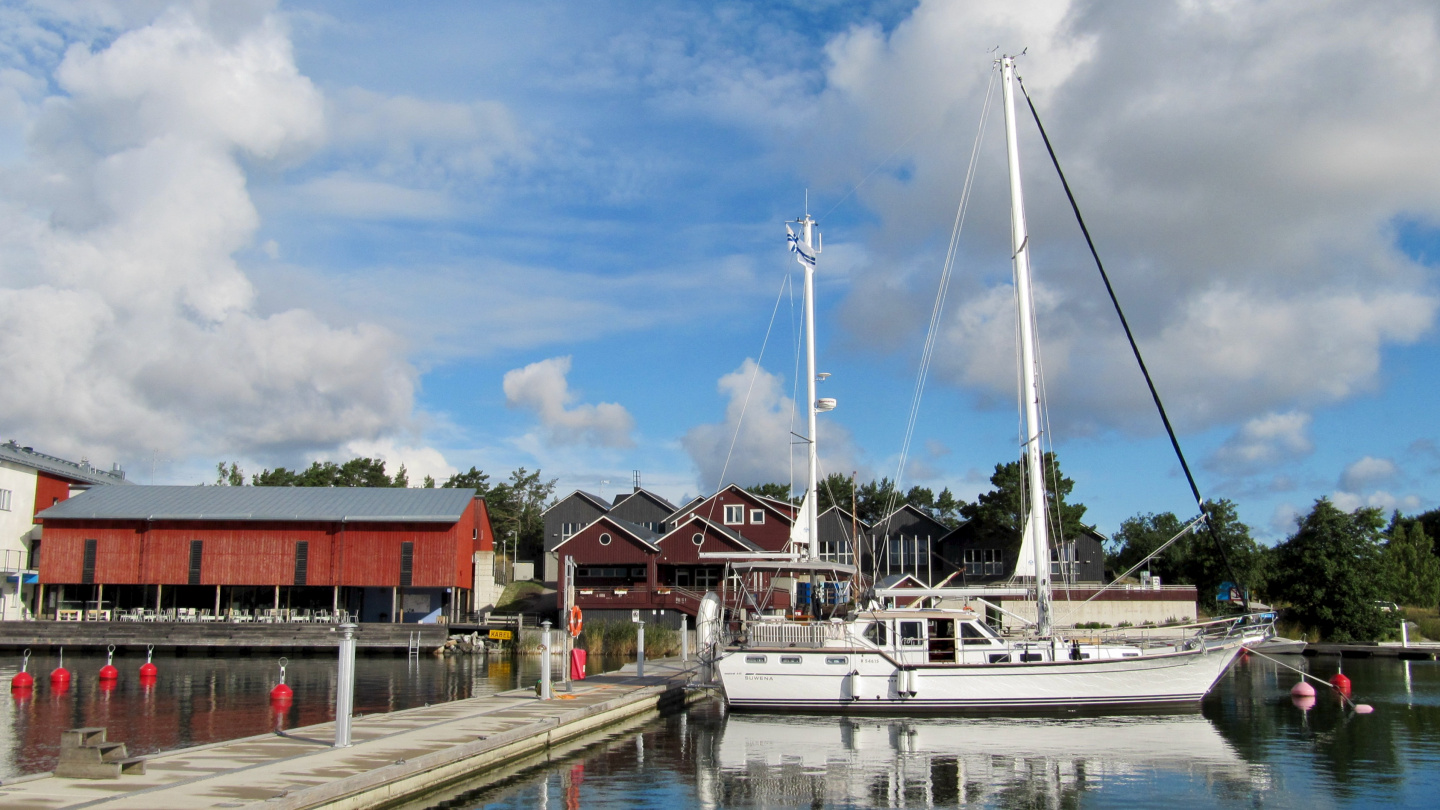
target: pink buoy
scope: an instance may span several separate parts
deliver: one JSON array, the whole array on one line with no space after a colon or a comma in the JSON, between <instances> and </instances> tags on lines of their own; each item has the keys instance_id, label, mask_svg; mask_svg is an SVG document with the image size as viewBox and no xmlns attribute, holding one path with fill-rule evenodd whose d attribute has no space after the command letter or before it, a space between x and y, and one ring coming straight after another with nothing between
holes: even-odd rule
<instances>
[{"instance_id":1,"label":"pink buoy","mask_svg":"<svg viewBox=\"0 0 1440 810\"><path fill-rule=\"evenodd\" d=\"M1295 697L1308 697L1313 698L1316 694L1314 687L1310 685L1306 680L1301 680L1294 685L1290 691L1290 694Z\"/></svg>"},{"instance_id":2,"label":"pink buoy","mask_svg":"<svg viewBox=\"0 0 1440 810\"><path fill-rule=\"evenodd\" d=\"M158 675L158 667L152 663L154 645L147 645L147 660L139 669L139 674L142 679L155 679Z\"/></svg>"},{"instance_id":3,"label":"pink buoy","mask_svg":"<svg viewBox=\"0 0 1440 810\"><path fill-rule=\"evenodd\" d=\"M27 671L28 663L31 653L29 649L25 649L23 656L21 670L12 677L12 691L32 689L34 685L34 677Z\"/></svg>"},{"instance_id":4,"label":"pink buoy","mask_svg":"<svg viewBox=\"0 0 1440 810\"><path fill-rule=\"evenodd\" d=\"M1307 712L1315 706L1317 702L1316 696L1311 695L1292 695L1292 701L1293 705L1302 710Z\"/></svg>"},{"instance_id":5,"label":"pink buoy","mask_svg":"<svg viewBox=\"0 0 1440 810\"><path fill-rule=\"evenodd\" d=\"M1374 712L1373 706L1366 704L1356 704L1354 709L1357 714L1369 714Z\"/></svg>"}]
</instances>

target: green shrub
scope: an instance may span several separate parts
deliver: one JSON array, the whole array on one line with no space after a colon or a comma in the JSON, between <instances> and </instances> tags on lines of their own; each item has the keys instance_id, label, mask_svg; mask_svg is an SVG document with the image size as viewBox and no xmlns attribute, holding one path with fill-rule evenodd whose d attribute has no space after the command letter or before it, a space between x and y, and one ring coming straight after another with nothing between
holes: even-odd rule
<instances>
[{"instance_id":1,"label":"green shrub","mask_svg":"<svg viewBox=\"0 0 1440 810\"><path fill-rule=\"evenodd\" d=\"M1420 633L1427 639L1434 641L1440 641L1440 618L1421 618L1418 623Z\"/></svg>"}]
</instances>

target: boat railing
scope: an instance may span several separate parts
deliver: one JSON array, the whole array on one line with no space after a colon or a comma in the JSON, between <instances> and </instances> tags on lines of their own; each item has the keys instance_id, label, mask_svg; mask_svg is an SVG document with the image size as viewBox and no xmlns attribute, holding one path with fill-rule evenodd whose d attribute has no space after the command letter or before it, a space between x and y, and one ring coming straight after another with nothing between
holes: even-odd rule
<instances>
[{"instance_id":1,"label":"boat railing","mask_svg":"<svg viewBox=\"0 0 1440 810\"><path fill-rule=\"evenodd\" d=\"M1131 644L1142 647L1183 645L1189 643L1202 643L1213 644L1256 635L1265 635L1275 620L1275 613L1255 613L1184 624L1146 625L1105 629L1097 633L1102 642Z\"/></svg>"},{"instance_id":2,"label":"boat railing","mask_svg":"<svg viewBox=\"0 0 1440 810\"><path fill-rule=\"evenodd\" d=\"M831 622L802 623L785 621L762 621L750 623L746 629L747 641L750 646L785 647L823 647L827 641L843 640L844 629L842 624Z\"/></svg>"}]
</instances>

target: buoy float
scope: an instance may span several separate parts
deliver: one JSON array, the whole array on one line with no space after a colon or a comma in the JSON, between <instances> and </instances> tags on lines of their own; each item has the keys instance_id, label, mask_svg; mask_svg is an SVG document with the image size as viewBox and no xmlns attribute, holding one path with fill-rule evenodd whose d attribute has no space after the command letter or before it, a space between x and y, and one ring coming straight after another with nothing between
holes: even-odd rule
<instances>
[{"instance_id":1,"label":"buoy float","mask_svg":"<svg viewBox=\"0 0 1440 810\"><path fill-rule=\"evenodd\" d=\"M1301 698L1307 697L1314 698L1316 694L1315 688L1306 681L1302 679L1293 686L1289 693L1294 697Z\"/></svg>"},{"instance_id":2,"label":"buoy float","mask_svg":"<svg viewBox=\"0 0 1440 810\"><path fill-rule=\"evenodd\" d=\"M279 659L280 677L280 681L270 692L270 699L272 703L281 704L287 704L293 700L293 690L285 683L287 659L283 657Z\"/></svg>"},{"instance_id":3,"label":"buoy float","mask_svg":"<svg viewBox=\"0 0 1440 810\"><path fill-rule=\"evenodd\" d=\"M152 663L154 645L147 645L147 657L146 661L139 669L139 675L142 680L149 679L154 680L158 675L158 667Z\"/></svg>"},{"instance_id":4,"label":"buoy float","mask_svg":"<svg viewBox=\"0 0 1440 810\"><path fill-rule=\"evenodd\" d=\"M52 687L63 688L68 688L71 678L70 672L63 667L63 646L59 650L59 664L55 670L53 670L50 676Z\"/></svg>"},{"instance_id":5,"label":"buoy float","mask_svg":"<svg viewBox=\"0 0 1440 810\"><path fill-rule=\"evenodd\" d=\"M1368 704L1356 704L1354 709L1357 714L1369 714L1374 712L1374 707Z\"/></svg>"},{"instance_id":6,"label":"buoy float","mask_svg":"<svg viewBox=\"0 0 1440 810\"><path fill-rule=\"evenodd\" d=\"M1352 687L1350 679L1341 672L1336 674L1331 678L1330 683L1335 690L1343 695L1350 695Z\"/></svg>"},{"instance_id":7,"label":"buoy float","mask_svg":"<svg viewBox=\"0 0 1440 810\"><path fill-rule=\"evenodd\" d=\"M99 669L98 676L101 681L117 681L119 676L118 670L113 664L113 654L115 649L114 645L109 645L107 649L107 663Z\"/></svg>"},{"instance_id":8,"label":"buoy float","mask_svg":"<svg viewBox=\"0 0 1440 810\"><path fill-rule=\"evenodd\" d=\"M1292 695L1292 704L1303 711L1307 712L1316 705L1317 699L1312 695Z\"/></svg>"},{"instance_id":9,"label":"buoy float","mask_svg":"<svg viewBox=\"0 0 1440 810\"><path fill-rule=\"evenodd\" d=\"M27 648L23 654L22 665L21 670L12 677L12 691L28 690L33 688L34 684L34 677L27 671L29 660L32 652Z\"/></svg>"}]
</instances>

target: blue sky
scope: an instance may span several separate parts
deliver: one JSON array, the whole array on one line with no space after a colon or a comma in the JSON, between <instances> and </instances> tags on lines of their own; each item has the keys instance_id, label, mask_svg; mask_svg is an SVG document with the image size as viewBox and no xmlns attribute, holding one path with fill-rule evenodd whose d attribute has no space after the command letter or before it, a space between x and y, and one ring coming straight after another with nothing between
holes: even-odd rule
<instances>
[{"instance_id":1,"label":"blue sky","mask_svg":"<svg viewBox=\"0 0 1440 810\"><path fill-rule=\"evenodd\" d=\"M1415 512L1439 505L1440 434L1429 415L1437 368L1435 264L1440 254L1440 58L1436 10L1426 3L1284 2L1228 7L1159 2L943 3L45 3L8 5L0 14L0 300L10 328L0 335L0 437L173 484L206 480L222 458L250 470L368 454L437 478L475 465L500 477L519 465L559 478L558 490L619 491L639 469L646 485L676 500L728 481L789 480L798 296L782 223L809 208L826 236L816 294L823 392L841 403L821 424L824 470L894 477L934 292L991 75L991 48L1029 49L1021 64L1207 496L1233 498L1259 537L1280 538L1315 498ZM1021 126L1053 445L1102 532L1137 513L1194 508L1032 125ZM975 190L904 480L974 498L996 463L1016 456L1013 328L999 112L982 131Z\"/></svg>"}]
</instances>

